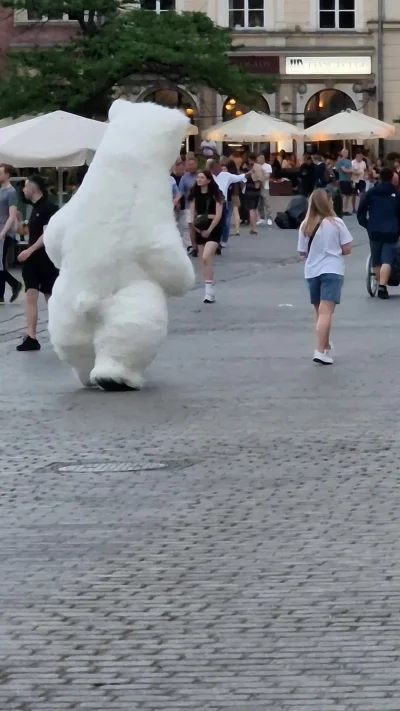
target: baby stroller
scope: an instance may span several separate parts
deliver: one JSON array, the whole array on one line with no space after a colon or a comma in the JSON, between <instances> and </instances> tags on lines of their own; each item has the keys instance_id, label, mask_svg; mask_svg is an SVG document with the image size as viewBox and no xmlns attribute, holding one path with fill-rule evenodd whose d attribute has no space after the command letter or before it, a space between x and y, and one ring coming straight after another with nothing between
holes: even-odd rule
<instances>
[{"instance_id":1,"label":"baby stroller","mask_svg":"<svg viewBox=\"0 0 400 711\"><path fill-rule=\"evenodd\" d=\"M372 297L376 296L378 289L378 285L376 280L374 268L373 269L371 254L369 254L367 259L366 268L366 285L368 294ZM388 286L395 287L400 286L400 243L397 248L397 253L392 268L388 284Z\"/></svg>"}]
</instances>

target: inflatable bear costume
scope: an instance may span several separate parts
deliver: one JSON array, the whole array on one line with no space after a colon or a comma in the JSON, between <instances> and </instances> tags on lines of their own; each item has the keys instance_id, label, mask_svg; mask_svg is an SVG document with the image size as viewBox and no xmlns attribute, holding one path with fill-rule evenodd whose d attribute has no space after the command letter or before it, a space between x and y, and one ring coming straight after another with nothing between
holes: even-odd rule
<instances>
[{"instance_id":1,"label":"inflatable bear costume","mask_svg":"<svg viewBox=\"0 0 400 711\"><path fill-rule=\"evenodd\" d=\"M68 204L52 218L45 232L45 248L50 258L61 271L49 303L49 332L53 346L59 357L69 363L85 386L97 385L105 390L138 390L144 385L144 370L154 359L168 329L167 296L183 296L194 284L194 271L184 248L174 219L169 175L171 167L179 152L188 122L183 113L149 103L132 103L118 99L110 109L110 123L81 187Z\"/></svg>"}]
</instances>

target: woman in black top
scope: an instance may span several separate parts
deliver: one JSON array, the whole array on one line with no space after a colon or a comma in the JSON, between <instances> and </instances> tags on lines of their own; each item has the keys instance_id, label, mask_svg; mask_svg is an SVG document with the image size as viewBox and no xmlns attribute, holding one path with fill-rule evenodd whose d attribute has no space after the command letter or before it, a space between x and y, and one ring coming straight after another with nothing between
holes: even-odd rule
<instances>
[{"instance_id":1,"label":"woman in black top","mask_svg":"<svg viewBox=\"0 0 400 711\"><path fill-rule=\"evenodd\" d=\"M215 303L215 298L213 276L213 258L221 243L223 227L222 217L223 207L223 195L209 170L205 170L198 173L196 184L192 188L189 194L192 224L194 225L202 273L205 283L205 294L204 303Z\"/></svg>"}]
</instances>

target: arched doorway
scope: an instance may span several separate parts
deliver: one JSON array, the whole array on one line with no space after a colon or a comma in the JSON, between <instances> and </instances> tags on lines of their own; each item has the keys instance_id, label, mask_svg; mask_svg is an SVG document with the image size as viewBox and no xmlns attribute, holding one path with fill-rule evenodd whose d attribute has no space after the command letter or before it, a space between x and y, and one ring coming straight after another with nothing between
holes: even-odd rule
<instances>
[{"instance_id":1,"label":"arched doorway","mask_svg":"<svg viewBox=\"0 0 400 711\"><path fill-rule=\"evenodd\" d=\"M151 90L139 99L143 101L153 102L169 108L177 108L185 112L193 125L194 126L197 108L189 95L178 88L172 87L168 88L156 88ZM195 136L190 136L185 139L183 147L188 151L195 151Z\"/></svg>"},{"instance_id":2,"label":"arched doorway","mask_svg":"<svg viewBox=\"0 0 400 711\"><path fill-rule=\"evenodd\" d=\"M307 129L316 124L338 113L347 109L357 110L355 104L351 97L339 90L333 89L325 89L313 95L306 104L304 118L304 128Z\"/></svg>"},{"instance_id":3,"label":"arched doorway","mask_svg":"<svg viewBox=\"0 0 400 711\"><path fill-rule=\"evenodd\" d=\"M241 103L233 97L228 97L224 103L223 108L223 121L231 120L240 116L252 110L259 111L270 114L270 108L266 99L260 95L251 106L245 105Z\"/></svg>"},{"instance_id":4,"label":"arched doorway","mask_svg":"<svg viewBox=\"0 0 400 711\"><path fill-rule=\"evenodd\" d=\"M222 116L224 122L230 120L237 118L251 111L260 111L270 115L270 108L266 99L260 94L251 105L246 105L237 100L233 97L229 97L224 101ZM225 155L229 155L233 153L243 153L250 147L243 144L237 144L230 142L223 144L223 152ZM270 150L270 143L263 143L261 144L257 144L257 150Z\"/></svg>"},{"instance_id":5,"label":"arched doorway","mask_svg":"<svg viewBox=\"0 0 400 711\"><path fill-rule=\"evenodd\" d=\"M307 102L304 113L304 128L307 129L328 118L347 109L357 110L354 102L352 98L342 91L334 89L324 89L314 94ZM309 143L305 144L305 148L309 153L316 150L325 154L336 153L343 147L343 141L327 141L316 144Z\"/></svg>"}]
</instances>

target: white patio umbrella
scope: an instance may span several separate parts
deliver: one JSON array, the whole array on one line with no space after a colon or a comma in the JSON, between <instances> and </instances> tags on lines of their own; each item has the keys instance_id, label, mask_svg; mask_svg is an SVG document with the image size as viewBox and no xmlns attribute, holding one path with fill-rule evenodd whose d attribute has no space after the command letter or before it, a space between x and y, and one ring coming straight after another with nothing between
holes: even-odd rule
<instances>
[{"instance_id":1,"label":"white patio umbrella","mask_svg":"<svg viewBox=\"0 0 400 711\"><path fill-rule=\"evenodd\" d=\"M0 160L16 167L24 167L28 166L52 168L58 168L58 192L60 206L62 202L62 177L63 169L80 166L91 161L99 145L106 130L108 123L86 118L63 111L56 111L51 113L29 118L22 117L16 120L4 119L2 128L0 123ZM193 125L189 125L187 135L198 135L198 128Z\"/></svg>"},{"instance_id":2,"label":"white patio umbrella","mask_svg":"<svg viewBox=\"0 0 400 711\"><path fill-rule=\"evenodd\" d=\"M61 111L56 111L51 113L38 116L22 121L18 120L7 126L0 129L0 160L16 167L32 166L37 167L57 168L59 177L58 185L59 203L62 204L62 178L63 168L69 168L82 165L86 162L90 162L103 137L107 124L102 122Z\"/></svg>"},{"instance_id":3,"label":"white patio umbrella","mask_svg":"<svg viewBox=\"0 0 400 711\"><path fill-rule=\"evenodd\" d=\"M7 162L16 167L23 167L29 165L37 167L45 167L68 168L81 165L92 158L106 130L106 124L102 122L61 111L56 111L51 113L39 116L20 122L15 122L11 125L0 129L0 157L2 161Z\"/></svg>"},{"instance_id":4,"label":"white patio umbrella","mask_svg":"<svg viewBox=\"0 0 400 711\"><path fill-rule=\"evenodd\" d=\"M232 120L217 124L203 131L202 137L209 140L220 141L258 142L291 140L303 137L303 132L295 126L287 122L274 118L267 114L255 111L251 111Z\"/></svg>"},{"instance_id":5,"label":"white patio umbrella","mask_svg":"<svg viewBox=\"0 0 400 711\"><path fill-rule=\"evenodd\" d=\"M340 139L347 140L356 139L363 140L379 138L386 138L396 133L396 127L392 125L353 110L348 109L330 117L306 130L304 133L306 139L314 141L323 141Z\"/></svg>"},{"instance_id":6,"label":"white patio umbrella","mask_svg":"<svg viewBox=\"0 0 400 711\"><path fill-rule=\"evenodd\" d=\"M186 136L194 136L198 135L198 128L194 124L190 124L186 132Z\"/></svg>"}]
</instances>

